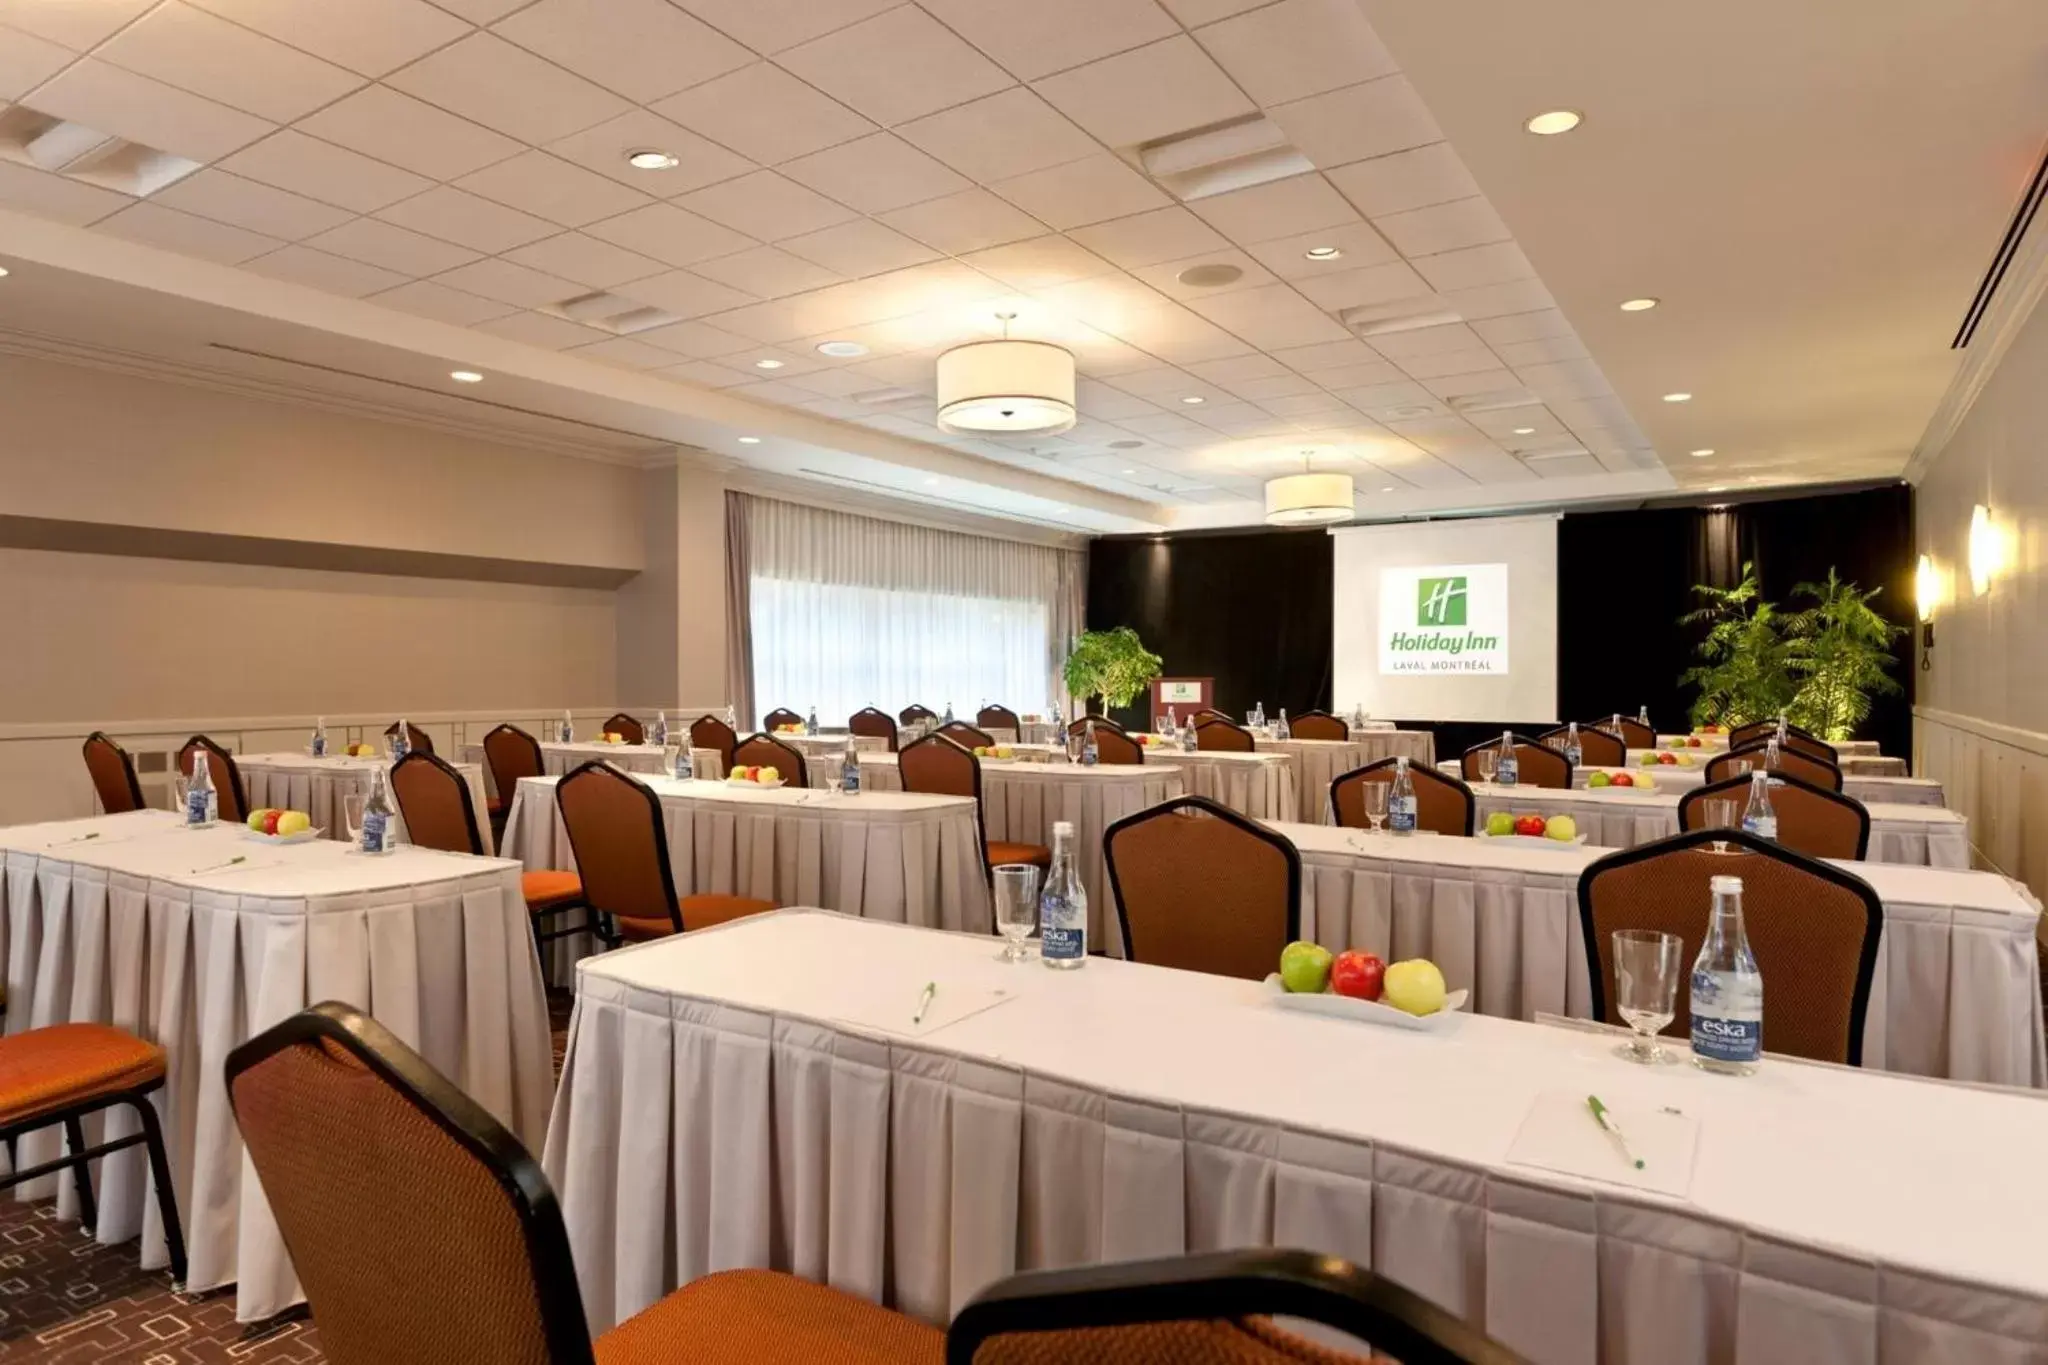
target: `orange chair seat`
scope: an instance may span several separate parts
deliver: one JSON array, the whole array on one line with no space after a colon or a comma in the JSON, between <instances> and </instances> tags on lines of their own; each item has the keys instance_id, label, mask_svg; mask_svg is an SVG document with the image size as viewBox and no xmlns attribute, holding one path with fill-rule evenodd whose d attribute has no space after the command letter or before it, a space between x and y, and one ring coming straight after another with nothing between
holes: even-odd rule
<instances>
[{"instance_id":1,"label":"orange chair seat","mask_svg":"<svg viewBox=\"0 0 2048 1365\"><path fill-rule=\"evenodd\" d=\"M776 908L772 901L731 895L702 894L679 897L679 906L686 929L692 930L706 928L748 915L769 911Z\"/></svg>"},{"instance_id":2,"label":"orange chair seat","mask_svg":"<svg viewBox=\"0 0 2048 1365\"><path fill-rule=\"evenodd\" d=\"M67 1023L32 1030L0 1040L0 1123L11 1124L50 1110L67 1107L98 1096L132 1089L163 1077L167 1066L163 1049L115 1027L85 1023Z\"/></svg>"},{"instance_id":3,"label":"orange chair seat","mask_svg":"<svg viewBox=\"0 0 2048 1365\"><path fill-rule=\"evenodd\" d=\"M506 809L504 798L494 795L487 797L487 809L489 814L494 815L502 813Z\"/></svg>"},{"instance_id":4,"label":"orange chair seat","mask_svg":"<svg viewBox=\"0 0 2048 1365\"><path fill-rule=\"evenodd\" d=\"M992 840L987 843L987 860L990 867L1008 864L1024 864L1045 868L1050 868L1051 851L1048 847L1034 844Z\"/></svg>"},{"instance_id":5,"label":"orange chair seat","mask_svg":"<svg viewBox=\"0 0 2048 1365\"><path fill-rule=\"evenodd\" d=\"M564 902L581 900L583 893L581 878L575 873L559 871L538 871L522 873L522 892L530 911L554 908Z\"/></svg>"},{"instance_id":6,"label":"orange chair seat","mask_svg":"<svg viewBox=\"0 0 2048 1365\"><path fill-rule=\"evenodd\" d=\"M700 1277L597 1338L592 1347L596 1365L645 1365L688 1360L694 1365L755 1365L767 1361L795 1361L810 1365L942 1365L945 1337L939 1330L846 1293L786 1275L762 1270L735 1270Z\"/></svg>"}]
</instances>

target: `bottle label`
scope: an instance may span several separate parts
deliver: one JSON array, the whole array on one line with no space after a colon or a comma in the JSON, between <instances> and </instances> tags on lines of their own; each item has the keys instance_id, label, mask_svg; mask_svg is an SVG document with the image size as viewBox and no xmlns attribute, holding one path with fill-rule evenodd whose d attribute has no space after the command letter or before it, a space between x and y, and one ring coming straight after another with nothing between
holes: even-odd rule
<instances>
[{"instance_id":1,"label":"bottle label","mask_svg":"<svg viewBox=\"0 0 2048 1365\"><path fill-rule=\"evenodd\" d=\"M326 737L322 734L315 734L311 742L311 755L316 758L324 757L326 750Z\"/></svg>"},{"instance_id":2,"label":"bottle label","mask_svg":"<svg viewBox=\"0 0 2048 1365\"><path fill-rule=\"evenodd\" d=\"M1577 745L1568 745L1564 750L1567 761L1575 767L1580 765L1582 761L1582 748Z\"/></svg>"},{"instance_id":3,"label":"bottle label","mask_svg":"<svg viewBox=\"0 0 2048 1365\"><path fill-rule=\"evenodd\" d=\"M1417 827L1417 798L1412 796L1392 796L1389 801L1389 827L1396 832L1413 832Z\"/></svg>"},{"instance_id":4,"label":"bottle label","mask_svg":"<svg viewBox=\"0 0 2048 1365\"><path fill-rule=\"evenodd\" d=\"M1694 1053L1708 1060L1731 1063L1755 1063L1760 1059L1762 1022L1760 1007L1755 1018L1736 1018L1717 1012L1724 1004L1727 985L1718 973L1696 969L1691 976L1691 1036Z\"/></svg>"},{"instance_id":5,"label":"bottle label","mask_svg":"<svg viewBox=\"0 0 2048 1365\"><path fill-rule=\"evenodd\" d=\"M1047 924L1041 926L1041 954L1046 959L1079 959L1085 954L1085 930L1078 927L1066 927Z\"/></svg>"},{"instance_id":6,"label":"bottle label","mask_svg":"<svg viewBox=\"0 0 2048 1365\"><path fill-rule=\"evenodd\" d=\"M1084 746L1082 753L1081 760L1083 766L1095 766L1098 762L1099 756L1097 747L1091 743Z\"/></svg>"},{"instance_id":7,"label":"bottle label","mask_svg":"<svg viewBox=\"0 0 2048 1365\"><path fill-rule=\"evenodd\" d=\"M693 779L693 766L690 751L687 746L678 751L674 764L673 775L675 779L687 781Z\"/></svg>"},{"instance_id":8,"label":"bottle label","mask_svg":"<svg viewBox=\"0 0 2048 1365\"><path fill-rule=\"evenodd\" d=\"M848 762L844 765L842 777L842 787L845 794L851 796L860 794L861 788L860 764L856 760Z\"/></svg>"},{"instance_id":9,"label":"bottle label","mask_svg":"<svg viewBox=\"0 0 2048 1365\"><path fill-rule=\"evenodd\" d=\"M367 854L381 854L387 852L389 847L388 815L383 812L365 811L362 818L360 850Z\"/></svg>"},{"instance_id":10,"label":"bottle label","mask_svg":"<svg viewBox=\"0 0 2048 1365\"><path fill-rule=\"evenodd\" d=\"M1775 816L1766 817L1753 815L1746 815L1743 821L1743 831L1758 837L1775 840L1778 836L1777 830L1778 824Z\"/></svg>"},{"instance_id":11,"label":"bottle label","mask_svg":"<svg viewBox=\"0 0 2048 1365\"><path fill-rule=\"evenodd\" d=\"M216 795L212 790L190 790L187 795L186 819L189 825L203 825L212 823L215 819Z\"/></svg>"},{"instance_id":12,"label":"bottle label","mask_svg":"<svg viewBox=\"0 0 2048 1365\"><path fill-rule=\"evenodd\" d=\"M1502 757L1496 764L1495 782L1500 785L1514 786L1518 784L1518 760L1513 757Z\"/></svg>"}]
</instances>

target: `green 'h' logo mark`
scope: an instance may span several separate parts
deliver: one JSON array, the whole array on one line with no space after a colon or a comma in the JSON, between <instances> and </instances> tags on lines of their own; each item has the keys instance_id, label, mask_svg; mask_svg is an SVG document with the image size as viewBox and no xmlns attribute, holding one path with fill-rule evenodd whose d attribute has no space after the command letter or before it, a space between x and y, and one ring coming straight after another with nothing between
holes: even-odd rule
<instances>
[{"instance_id":1,"label":"green 'h' logo mark","mask_svg":"<svg viewBox=\"0 0 2048 1365\"><path fill-rule=\"evenodd\" d=\"M1418 596L1417 617L1419 626L1461 626L1467 623L1467 578L1461 577L1423 578L1418 581Z\"/></svg>"}]
</instances>

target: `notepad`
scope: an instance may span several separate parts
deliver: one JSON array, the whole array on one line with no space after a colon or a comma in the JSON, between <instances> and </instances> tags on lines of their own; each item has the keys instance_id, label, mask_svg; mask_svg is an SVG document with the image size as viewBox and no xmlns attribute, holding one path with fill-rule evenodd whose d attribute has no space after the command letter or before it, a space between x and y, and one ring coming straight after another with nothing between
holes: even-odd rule
<instances>
[{"instance_id":1,"label":"notepad","mask_svg":"<svg viewBox=\"0 0 2048 1365\"><path fill-rule=\"evenodd\" d=\"M1637 1170L1589 1111L1585 1094L1551 1090L1536 1097L1507 1153L1508 1162L1681 1198L1688 1198L1700 1130L1698 1119L1670 1109L1634 1104L1607 1094L1602 1096L1615 1123L1625 1132L1629 1149L1645 1163Z\"/></svg>"},{"instance_id":2,"label":"notepad","mask_svg":"<svg viewBox=\"0 0 2048 1365\"><path fill-rule=\"evenodd\" d=\"M907 1037L922 1037L1007 1002L1013 993L1006 989L952 982L940 977L930 1003L918 1018L925 978L913 980L874 976L859 983L844 983L850 990L835 986L827 1014L831 1019L860 1029Z\"/></svg>"}]
</instances>

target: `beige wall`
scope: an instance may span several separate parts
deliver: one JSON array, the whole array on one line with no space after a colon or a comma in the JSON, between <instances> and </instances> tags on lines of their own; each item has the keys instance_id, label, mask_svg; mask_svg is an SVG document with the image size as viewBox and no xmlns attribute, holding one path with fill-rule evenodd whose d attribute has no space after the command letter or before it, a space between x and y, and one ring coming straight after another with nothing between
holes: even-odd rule
<instances>
[{"instance_id":1,"label":"beige wall","mask_svg":"<svg viewBox=\"0 0 2048 1365\"><path fill-rule=\"evenodd\" d=\"M1914 771L1945 781L1950 805L1971 817L1973 839L1984 862L2027 882L2037 894L2048 896L2048 306L2036 307L1948 445L1923 476L1917 488L1915 518L1920 553L1931 555L1953 587L1936 614L1936 645L1917 686ZM1975 504L1985 504L2011 537L2012 564L1982 597L1973 593L1968 577L1968 531Z\"/></svg>"}]
</instances>

